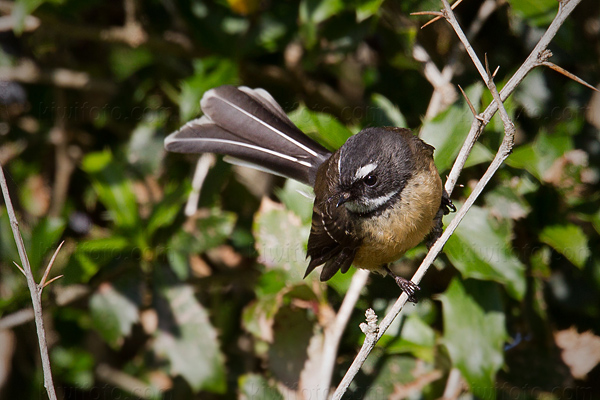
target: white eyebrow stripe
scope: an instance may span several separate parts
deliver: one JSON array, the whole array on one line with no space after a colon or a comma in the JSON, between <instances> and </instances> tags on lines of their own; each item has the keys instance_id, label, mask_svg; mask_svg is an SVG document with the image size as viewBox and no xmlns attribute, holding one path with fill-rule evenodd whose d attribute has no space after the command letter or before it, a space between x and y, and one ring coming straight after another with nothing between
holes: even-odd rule
<instances>
[{"instance_id":1,"label":"white eyebrow stripe","mask_svg":"<svg viewBox=\"0 0 600 400\"><path fill-rule=\"evenodd\" d=\"M398 193L398 191L394 191L382 196L372 199L365 199L363 202L359 203L355 201L350 201L344 204L349 211L362 214L371 212L376 210L382 206L386 203L394 196Z\"/></svg>"},{"instance_id":2,"label":"white eyebrow stripe","mask_svg":"<svg viewBox=\"0 0 600 400\"><path fill-rule=\"evenodd\" d=\"M364 178L374 170L377 168L377 163L370 163L366 165L361 167L356 171L355 176L355 182Z\"/></svg>"}]
</instances>

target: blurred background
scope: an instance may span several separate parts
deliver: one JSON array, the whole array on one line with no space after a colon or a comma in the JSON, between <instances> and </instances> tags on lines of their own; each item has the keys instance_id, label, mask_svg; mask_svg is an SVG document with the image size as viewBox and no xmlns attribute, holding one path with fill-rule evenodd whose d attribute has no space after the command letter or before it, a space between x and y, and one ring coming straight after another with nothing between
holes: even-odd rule
<instances>
[{"instance_id":1,"label":"blurred background","mask_svg":"<svg viewBox=\"0 0 600 400\"><path fill-rule=\"evenodd\" d=\"M206 90L225 83L268 89L302 130L332 150L366 126L406 126L436 147L436 163L444 180L471 125L472 113L455 85L462 86L476 109L482 112L492 99L448 24L442 20L420 29L430 18L409 13L442 9L440 1L392 0L123 0L0 0L0 155L34 272L38 279L60 241L66 241L51 274L65 276L45 289L43 299L53 373L60 399L196 399L309 398L319 366L323 329L340 305L354 270L322 285L313 274L304 280L306 239L310 228L311 200L298 193L311 190L295 183L227 165L218 157L204 159L212 164L190 216L184 214L198 157L164 153L163 138L200 113L199 100ZM550 69L535 69L504 104L517 126L516 147L448 243L422 283L417 306L409 304L372 353L348 391L347 398L386 399L434 399L442 397L451 370L460 371L460 398L561 399L600 399L600 188L600 96L595 92ZM34 323L25 279L13 264L18 258L3 201L0 205L0 399L45 399ZM465 0L455 11L481 59L486 52L499 87L519 68L558 10L556 0ZM551 42L552 61L595 86L600 82L600 2L583 0ZM335 387L354 358L364 336L358 326L370 306L381 318L400 293L393 280L372 274L362 293L341 342L332 381ZM501 120L495 116L475 147L452 198L459 208L487 167L503 136ZM393 267L409 278L427 251L421 244Z\"/></svg>"}]
</instances>

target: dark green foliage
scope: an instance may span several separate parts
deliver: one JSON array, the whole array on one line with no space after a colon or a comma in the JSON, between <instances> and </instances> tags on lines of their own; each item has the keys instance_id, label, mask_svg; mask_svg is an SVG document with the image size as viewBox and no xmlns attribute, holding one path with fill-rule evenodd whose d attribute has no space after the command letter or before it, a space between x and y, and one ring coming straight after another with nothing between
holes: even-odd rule
<instances>
[{"instance_id":1,"label":"dark green foliage","mask_svg":"<svg viewBox=\"0 0 600 400\"><path fill-rule=\"evenodd\" d=\"M43 291L52 366L60 398L263 399L314 398L325 325L340 306L355 270L321 285L315 272L304 280L306 243L312 212L311 188L261 174L248 174L217 159L202 187L198 209L192 217L184 214L197 157L164 153L163 137L200 113L199 101L205 91L223 84L263 87L271 92L302 130L332 150L363 127L391 125L409 127L436 148L435 160L444 181L473 121L470 109L462 97L431 119L424 119L433 91L411 51L420 42L440 69L450 61L457 39L444 20L420 30L426 18L409 16L411 12L441 9L439 1L325 0L278 1L234 0L138 1L128 17L121 2L18 0L0 9L14 17L14 32L0 32L0 69L28 73L21 60L33 61L42 73L1 86L0 119L0 159L7 175L34 273L39 278L60 240L66 240L51 275L66 275ZM568 366L568 352L578 350L597 363L600 328L600 110L598 94L550 70L535 69L504 105L517 126L515 149L451 238L422 283L419 304L407 306L376 347L348 391L348 398L441 398L450 369L458 368L466 382L465 390L477 398L599 398L600 366L577 376L576 368L588 361L581 356ZM500 89L523 61L556 13L556 0L509 0L498 7L472 42L479 56L487 52ZM594 1L582 1L551 43L552 61L597 86L600 73L600 6ZM0 352L8 379L0 374L0 399L41 399L43 389L32 322L4 331L12 352ZM358 326L370 306L381 319L400 293L392 279L372 275L355 308L341 342L331 384L337 385L365 338ZM4 205L0 206L0 319L30 306L24 278L11 262L19 260ZM496 152L503 135L502 121L495 115L476 144L451 198L460 208ZM478 112L493 101L467 56L458 55L453 83L461 85ZM408 277L424 257L422 244L397 263L396 271ZM558 346L557 335L571 329L594 338L585 344L573 340L569 351ZM465 28L474 20L479 2L467 1L456 9ZM35 30L27 23L28 14L40 21Z\"/></svg>"}]
</instances>

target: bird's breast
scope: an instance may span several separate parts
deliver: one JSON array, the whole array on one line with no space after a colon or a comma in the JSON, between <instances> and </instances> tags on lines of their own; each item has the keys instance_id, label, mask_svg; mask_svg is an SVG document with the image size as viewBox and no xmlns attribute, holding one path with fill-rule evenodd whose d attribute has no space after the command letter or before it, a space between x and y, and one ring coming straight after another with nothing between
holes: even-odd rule
<instances>
[{"instance_id":1,"label":"bird's breast","mask_svg":"<svg viewBox=\"0 0 600 400\"><path fill-rule=\"evenodd\" d=\"M362 244L356 254L354 261L354 266L366 269L378 269L383 265L397 260L408 250L420 243L433 227L433 220L440 206L442 191L442 182L434 166L432 170L421 170L411 178L402 192L399 201L380 214L372 217L359 220L357 230L363 234Z\"/></svg>"}]
</instances>

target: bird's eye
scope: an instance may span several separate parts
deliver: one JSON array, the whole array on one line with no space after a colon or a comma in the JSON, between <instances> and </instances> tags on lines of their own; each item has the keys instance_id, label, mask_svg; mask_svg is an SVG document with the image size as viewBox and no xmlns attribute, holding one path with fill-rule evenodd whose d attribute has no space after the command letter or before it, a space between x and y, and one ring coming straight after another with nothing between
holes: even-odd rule
<instances>
[{"instance_id":1,"label":"bird's eye","mask_svg":"<svg viewBox=\"0 0 600 400\"><path fill-rule=\"evenodd\" d=\"M376 176L372 175L369 175L364 178L364 183L368 186L373 186L377 183L377 179Z\"/></svg>"}]
</instances>

